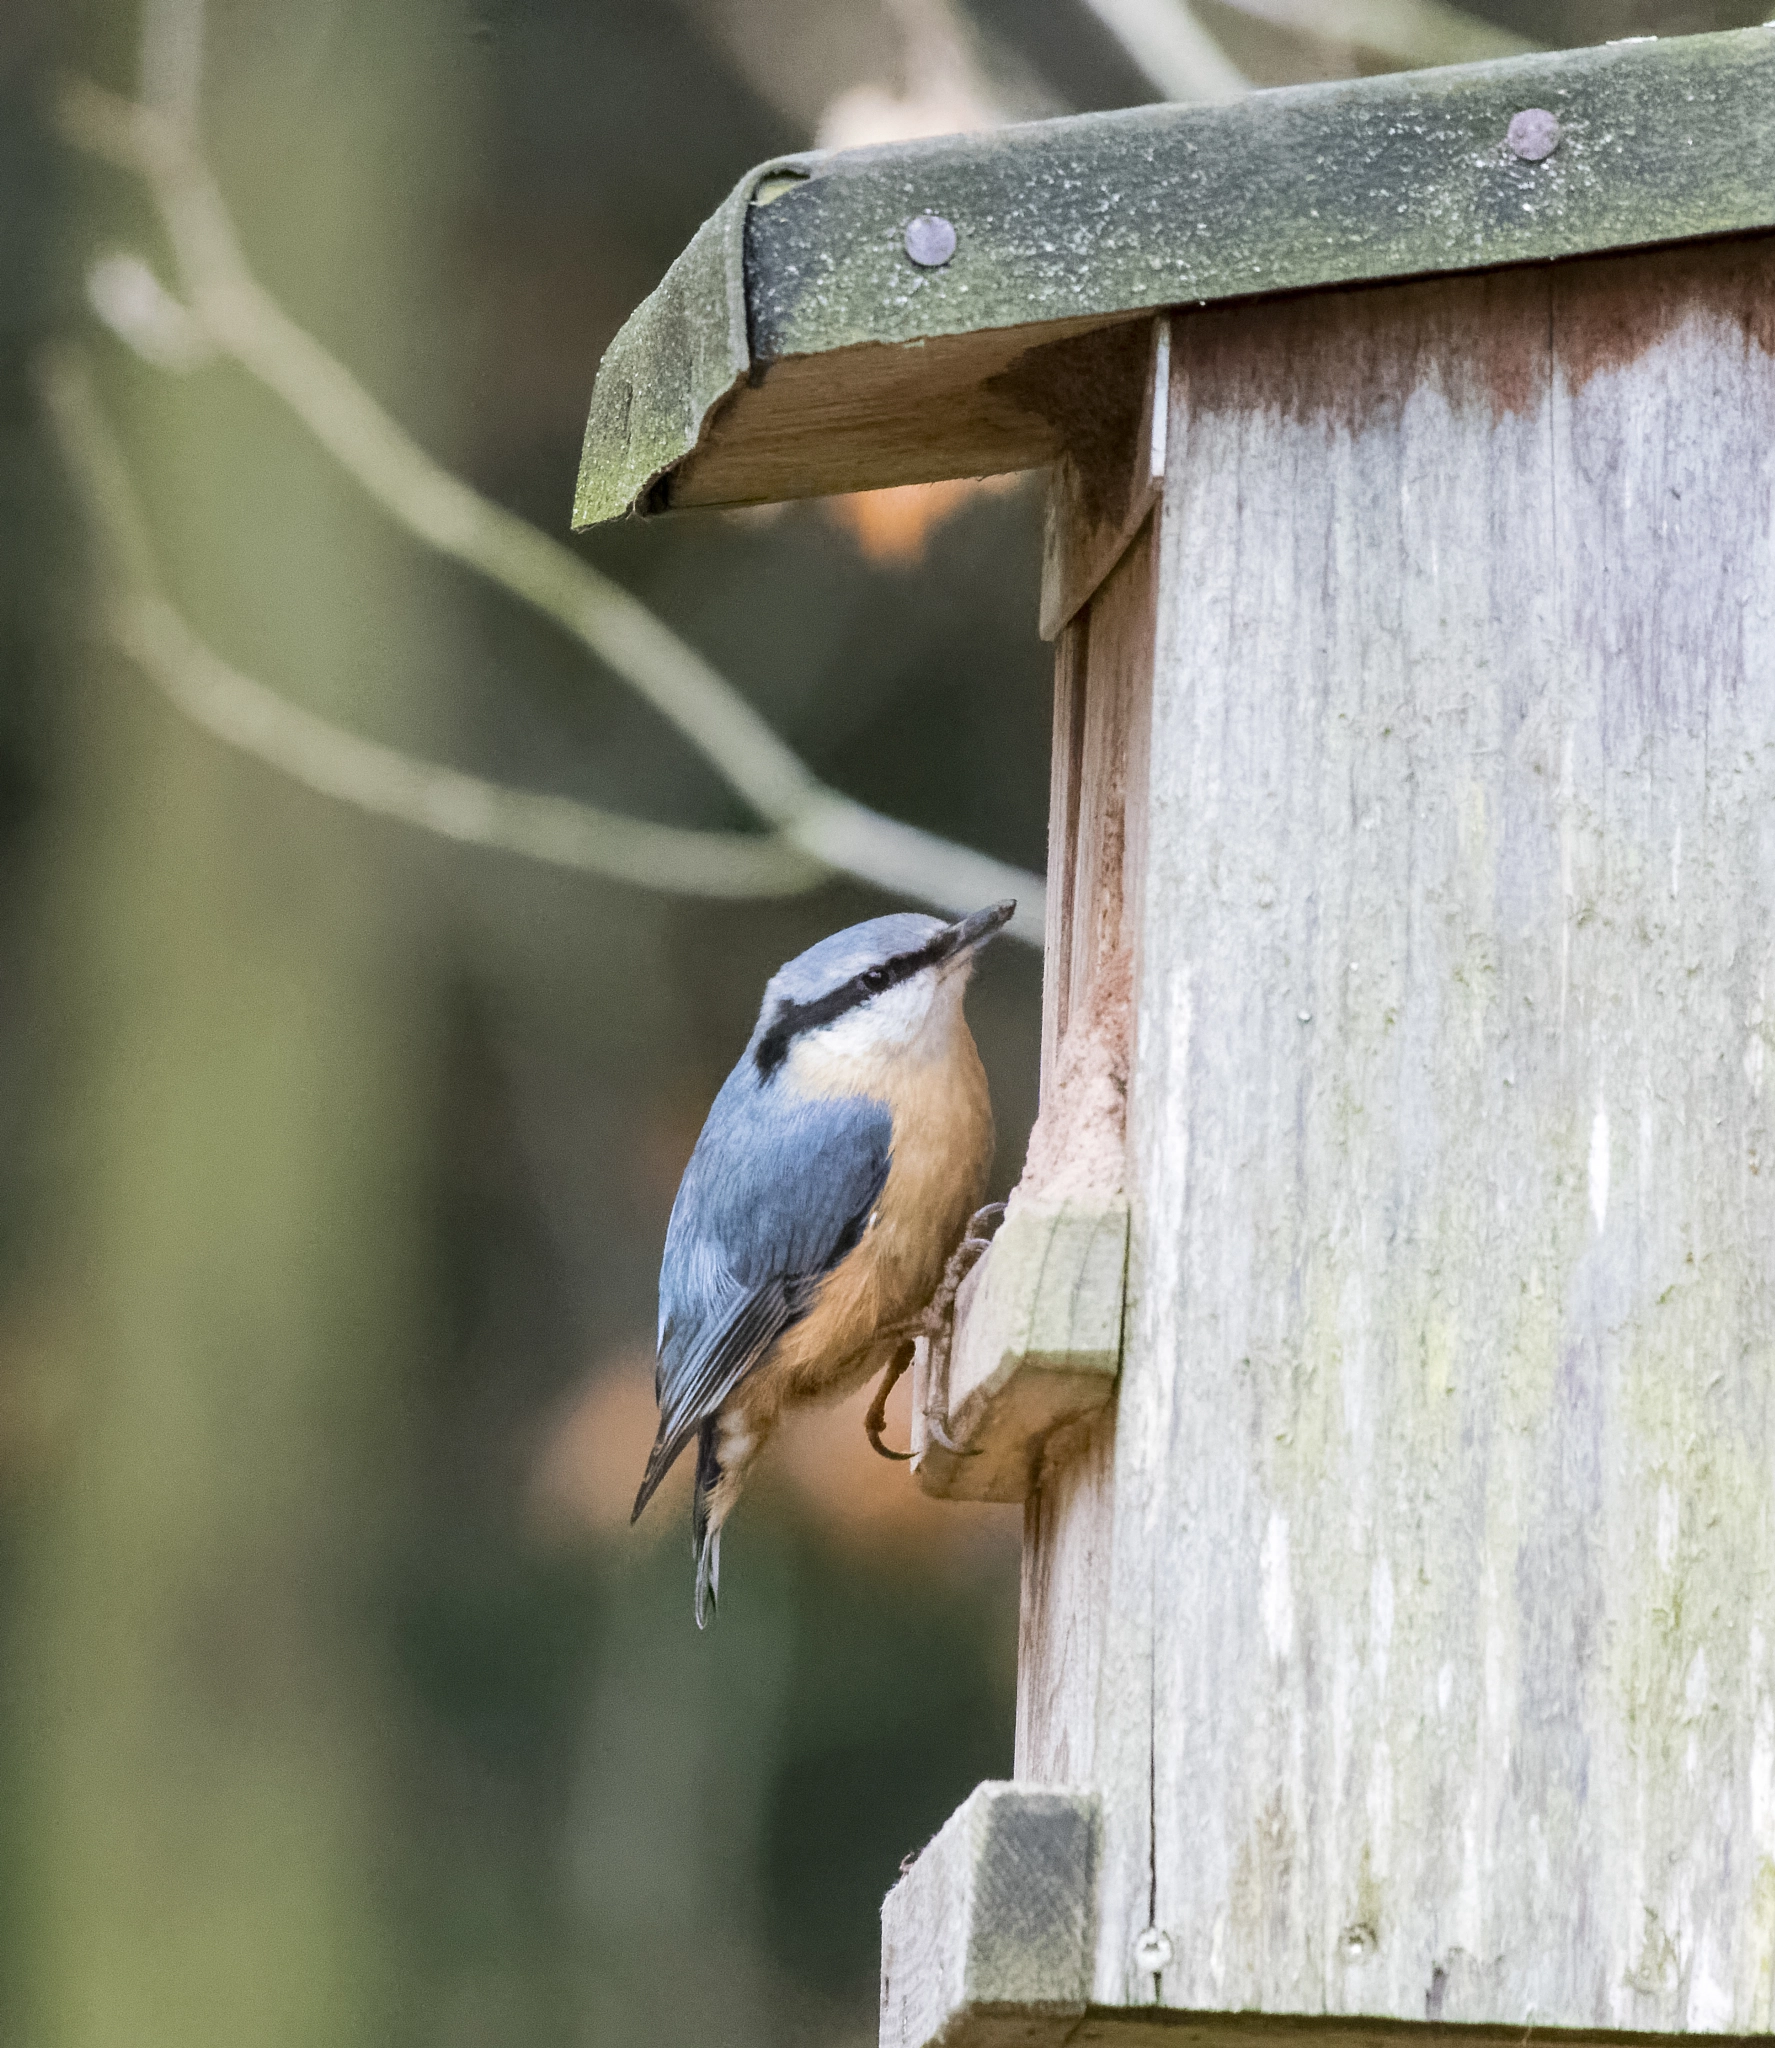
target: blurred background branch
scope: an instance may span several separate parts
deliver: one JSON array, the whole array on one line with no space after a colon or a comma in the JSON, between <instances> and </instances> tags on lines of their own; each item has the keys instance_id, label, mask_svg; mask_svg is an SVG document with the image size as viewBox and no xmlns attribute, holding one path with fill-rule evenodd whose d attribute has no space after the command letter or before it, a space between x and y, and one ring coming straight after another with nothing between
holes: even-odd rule
<instances>
[{"instance_id":1,"label":"blurred background branch","mask_svg":"<svg viewBox=\"0 0 1775 2048\"><path fill-rule=\"evenodd\" d=\"M568 632L666 717L804 860L766 849L748 860L746 886L721 893L759 893L773 871L790 887L808 886L807 860L956 913L1006 895L1020 902L1012 933L1040 945L1044 887L1040 878L875 812L822 785L729 683L642 604L567 548L476 491L431 458L251 276L216 184L188 136L170 116L74 78L60 94L60 126L69 142L147 181L169 235L188 303L181 307L112 255L89 281L89 301L118 334L158 367L196 367L206 346L231 357L279 397L336 461L410 534L516 595ZM393 797L385 757L376 807L420 825L432 823L423 804ZM672 889L686 870L687 836L677 836L674 868L649 877L624 856L624 878ZM560 838L527 830L497 842L525 852ZM209 700L226 689L223 670L211 669Z\"/></svg>"},{"instance_id":2,"label":"blurred background branch","mask_svg":"<svg viewBox=\"0 0 1775 2048\"><path fill-rule=\"evenodd\" d=\"M1540 47L1532 38L1440 0L1218 0L1225 16L1265 24L1314 49L1361 52L1382 68L1429 67L1516 55ZM1221 101L1237 98L1254 84L1227 48L1226 25L1217 35L1189 0L1085 0L1140 73L1169 101Z\"/></svg>"},{"instance_id":3,"label":"blurred background branch","mask_svg":"<svg viewBox=\"0 0 1775 2048\"><path fill-rule=\"evenodd\" d=\"M1323 42L1356 46L1384 60L1389 66L1430 67L1518 55L1541 46L1533 40L1440 0L1226 0L1237 11Z\"/></svg>"},{"instance_id":4,"label":"blurred background branch","mask_svg":"<svg viewBox=\"0 0 1775 2048\"><path fill-rule=\"evenodd\" d=\"M1112 33L1136 65L1167 100L1224 102L1241 96L1250 89L1250 81L1203 26L1188 0L1087 0L1092 11Z\"/></svg>"},{"instance_id":5,"label":"blurred background branch","mask_svg":"<svg viewBox=\"0 0 1775 2048\"><path fill-rule=\"evenodd\" d=\"M139 98L143 104L156 109L182 134L196 135L201 93L206 0L141 0L137 70Z\"/></svg>"},{"instance_id":6,"label":"blurred background branch","mask_svg":"<svg viewBox=\"0 0 1775 2048\"><path fill-rule=\"evenodd\" d=\"M223 661L198 638L160 591L152 551L120 448L106 423L85 367L69 349L46 352L39 364L39 389L102 551L100 616L116 646L151 678L175 707L205 731L318 793L463 843L500 850L642 886L722 898L782 894L813 887L831 871L777 836L685 830L655 825L560 797L520 791L428 763L355 735L300 707Z\"/></svg>"}]
</instances>

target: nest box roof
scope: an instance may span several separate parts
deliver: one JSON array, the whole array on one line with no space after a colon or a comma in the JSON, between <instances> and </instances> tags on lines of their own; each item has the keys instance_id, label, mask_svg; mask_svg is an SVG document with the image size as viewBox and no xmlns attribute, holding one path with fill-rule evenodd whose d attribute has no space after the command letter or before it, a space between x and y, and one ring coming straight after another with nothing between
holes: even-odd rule
<instances>
[{"instance_id":1,"label":"nest box roof","mask_svg":"<svg viewBox=\"0 0 1775 2048\"><path fill-rule=\"evenodd\" d=\"M1546 260L1775 226L1775 26L1257 93L1232 106L1158 106L877 148L781 158L749 173L614 339L597 372L576 498L575 527L678 506L740 504L1031 467L1053 459L1071 417L1090 405L1091 358L1077 339L1161 308Z\"/></svg>"}]
</instances>

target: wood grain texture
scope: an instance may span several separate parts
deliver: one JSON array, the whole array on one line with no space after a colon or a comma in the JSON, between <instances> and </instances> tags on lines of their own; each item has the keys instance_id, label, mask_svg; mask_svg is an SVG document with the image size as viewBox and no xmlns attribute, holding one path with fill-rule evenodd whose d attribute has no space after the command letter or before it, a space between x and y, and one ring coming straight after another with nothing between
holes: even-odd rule
<instances>
[{"instance_id":1,"label":"wood grain texture","mask_svg":"<svg viewBox=\"0 0 1775 2048\"><path fill-rule=\"evenodd\" d=\"M1074 914L1089 617L1088 609L1072 618L1056 639L1050 774L1049 840L1043 966L1040 1108L1046 1110L1052 1101L1070 982L1070 939Z\"/></svg>"},{"instance_id":2,"label":"wood grain texture","mask_svg":"<svg viewBox=\"0 0 1775 2048\"><path fill-rule=\"evenodd\" d=\"M1045 392L1040 366L1055 342L1102 332L1101 323L1075 320L1010 327L910 343L869 341L839 351L782 357L737 391L711 419L710 431L658 487L659 510L769 502L957 476L1003 473L1039 466L1054 459L1064 445L1064 422L1036 402ZM743 432L726 431L743 414Z\"/></svg>"},{"instance_id":3,"label":"wood grain texture","mask_svg":"<svg viewBox=\"0 0 1775 2048\"><path fill-rule=\"evenodd\" d=\"M1096 1412L1112 1397L1120 1362L1128 1229L1127 1202L1114 1198L1023 1204L1012 1211L960 1292L945 1386L929 1385L929 1346L921 1342L915 1363L912 1432L913 1470L923 1491L939 1498L1022 1502L1035 1487L1054 1434ZM932 1415L941 1417L950 1448L929 1429Z\"/></svg>"},{"instance_id":4,"label":"wood grain texture","mask_svg":"<svg viewBox=\"0 0 1775 2048\"><path fill-rule=\"evenodd\" d=\"M1112 1408L1082 1423L1063 1454L1053 1458L1027 1502L1023 1535L1019 1675L1014 1769L1019 1779L1042 1783L1099 1783L1095 1751L1099 1687L1109 1602L1109 1550L1116 1415Z\"/></svg>"},{"instance_id":5,"label":"wood grain texture","mask_svg":"<svg viewBox=\"0 0 1775 2048\"><path fill-rule=\"evenodd\" d=\"M1066 1084L1066 1041L1094 1033L1116 1039L1115 1055L1125 1061L1145 843L1148 749L1157 577L1157 522L1149 518L1105 579L1091 603L1083 668L1082 702L1077 713L1078 791L1071 846L1063 855L1070 869L1067 899L1070 913L1063 951L1063 990L1056 1084Z\"/></svg>"},{"instance_id":6,"label":"wood grain texture","mask_svg":"<svg viewBox=\"0 0 1775 2048\"><path fill-rule=\"evenodd\" d=\"M1129 1999L1128 1941L1152 1902L1175 1953L1158 1986L1168 2006L1544 2027L1763 2032L1775 2017L1775 1154L1768 1083L1775 920L1775 261L1766 240L1196 315L1176 321L1131 1138L1137 1218L1092 1769L1106 1801L1098 1998Z\"/></svg>"},{"instance_id":7,"label":"wood grain texture","mask_svg":"<svg viewBox=\"0 0 1775 2048\"><path fill-rule=\"evenodd\" d=\"M1055 814L1050 852L1050 900L1060 924L1050 936L1042 1108L1024 1176L1037 1198L1071 1187L1121 1190L1128 1185L1124 1134L1147 842L1148 732L1158 582L1157 523L1152 517L1061 638L1057 663ZM1151 1546L1140 1524L1156 1496L1150 1484L1117 1492L1119 1471L1140 1468L1158 1438L1141 1391L1130 1411L1124 1390L1104 1418L1051 1447L1039 1488L1026 1509L1020 1637L1017 1768L1021 1778L1107 1787L1100 1844L1099 1953L1123 1954L1145 1921L1151 1845L1146 1799L1126 1796L1147 1777L1150 1679L1142 1598ZM1096 1996L1118 1999L1152 1989L1119 1976L1106 1994L1101 1961ZM1116 1565L1116 1545L1135 1545Z\"/></svg>"},{"instance_id":8,"label":"wood grain texture","mask_svg":"<svg viewBox=\"0 0 1775 2048\"><path fill-rule=\"evenodd\" d=\"M1163 483L1170 375L1170 315L1143 323L1138 357L1124 346L1107 358L1096 381L1095 405L1088 414L1074 402L1060 453L1051 470L1045 517L1039 628L1044 639L1054 639L1068 625L1117 564L1154 505ZM1137 339L1132 330L1120 330L1111 339L1123 343Z\"/></svg>"},{"instance_id":9,"label":"wood grain texture","mask_svg":"<svg viewBox=\"0 0 1775 2048\"><path fill-rule=\"evenodd\" d=\"M890 1892L882 1908L881 2045L886 2048L1028 2048L1063 2040L1084 2012L1090 1961L1096 1803L1091 1794L989 1781L976 1788Z\"/></svg>"}]
</instances>

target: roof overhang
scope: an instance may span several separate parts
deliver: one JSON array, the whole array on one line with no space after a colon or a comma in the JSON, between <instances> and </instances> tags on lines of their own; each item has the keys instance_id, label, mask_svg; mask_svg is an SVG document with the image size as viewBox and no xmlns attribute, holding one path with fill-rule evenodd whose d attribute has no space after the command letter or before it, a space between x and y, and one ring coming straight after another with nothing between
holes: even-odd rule
<instances>
[{"instance_id":1,"label":"roof overhang","mask_svg":"<svg viewBox=\"0 0 1775 2048\"><path fill-rule=\"evenodd\" d=\"M1080 340L1159 309L1565 258L1775 226L1775 26L1257 93L1231 106L1162 106L1021 125L979 134L776 160L749 173L614 339L597 372L575 504L575 528L681 506L735 505L1034 467L1052 459L1072 422L1090 410L1097 343ZM929 211L953 223L958 245L946 266L921 270L905 253L906 223ZM1550 157L1524 162L1504 141L1512 115L1537 106L1557 115L1561 140Z\"/></svg>"}]
</instances>

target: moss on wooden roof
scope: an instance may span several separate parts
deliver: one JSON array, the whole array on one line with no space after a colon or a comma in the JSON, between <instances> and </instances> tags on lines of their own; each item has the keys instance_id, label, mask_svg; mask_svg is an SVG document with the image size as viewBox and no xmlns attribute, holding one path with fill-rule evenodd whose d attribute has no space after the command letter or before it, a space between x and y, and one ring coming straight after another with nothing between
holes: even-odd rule
<instances>
[{"instance_id":1,"label":"moss on wooden roof","mask_svg":"<svg viewBox=\"0 0 1775 2048\"><path fill-rule=\"evenodd\" d=\"M984 392L1024 347L1164 307L1545 260L1775 226L1775 26L1258 93L1232 106L1161 106L1029 124L981 134L777 160L747 175L614 340L596 377L574 515L577 528L677 503L736 502L1047 460L1052 430L996 402L968 410L969 378ZM903 246L907 221L928 210L954 224L957 250L942 268L919 269ZM1511 116L1533 106L1557 115L1559 146L1539 163L1522 160L1504 141ZM817 409L820 431L784 453L785 397L766 403L771 381L792 369L794 410Z\"/></svg>"}]
</instances>

